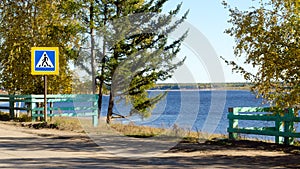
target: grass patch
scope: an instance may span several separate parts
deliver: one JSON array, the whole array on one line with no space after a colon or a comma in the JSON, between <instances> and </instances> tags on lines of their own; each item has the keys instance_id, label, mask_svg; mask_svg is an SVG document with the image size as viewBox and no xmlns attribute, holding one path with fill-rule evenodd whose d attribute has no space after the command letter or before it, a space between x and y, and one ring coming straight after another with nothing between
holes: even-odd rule
<instances>
[{"instance_id":1,"label":"grass patch","mask_svg":"<svg viewBox=\"0 0 300 169\"><path fill-rule=\"evenodd\" d=\"M300 140L295 140L294 144L295 146L299 146L300 148Z\"/></svg>"},{"instance_id":2,"label":"grass patch","mask_svg":"<svg viewBox=\"0 0 300 169\"><path fill-rule=\"evenodd\" d=\"M49 122L49 123L54 125L58 128L57 129L63 130L78 131L83 131L83 128L78 118L74 117L54 117L53 116L52 121Z\"/></svg>"},{"instance_id":3,"label":"grass patch","mask_svg":"<svg viewBox=\"0 0 300 169\"><path fill-rule=\"evenodd\" d=\"M20 114L20 116L15 118L14 121L21 122L31 122L32 120L32 118L26 114Z\"/></svg>"},{"instance_id":4,"label":"grass patch","mask_svg":"<svg viewBox=\"0 0 300 169\"><path fill-rule=\"evenodd\" d=\"M165 132L165 129L160 128L156 128L145 126L138 126L133 123L126 124L114 123L115 124L111 124L111 128L112 128L126 136L132 137L143 138L153 137L158 136Z\"/></svg>"},{"instance_id":5,"label":"grass patch","mask_svg":"<svg viewBox=\"0 0 300 169\"><path fill-rule=\"evenodd\" d=\"M204 140L218 138L225 138L228 136L217 134L207 134L199 132L185 130L181 128L176 125L169 129L151 127L147 126L140 126L136 125L133 123L125 124L115 123L110 125L110 127L126 136L131 137L140 138L161 137L162 139L165 138L169 138L180 139L182 143L183 142L192 143L197 143L201 140Z\"/></svg>"},{"instance_id":6,"label":"grass patch","mask_svg":"<svg viewBox=\"0 0 300 169\"><path fill-rule=\"evenodd\" d=\"M81 132L83 131L83 129L79 121L76 117L53 117L51 121L43 122L23 122L21 125L24 127L26 127L38 129L46 128L55 129L72 131Z\"/></svg>"},{"instance_id":7,"label":"grass patch","mask_svg":"<svg viewBox=\"0 0 300 169\"><path fill-rule=\"evenodd\" d=\"M10 121L10 118L9 113L1 112L0 113L0 121Z\"/></svg>"},{"instance_id":8,"label":"grass patch","mask_svg":"<svg viewBox=\"0 0 300 169\"><path fill-rule=\"evenodd\" d=\"M25 113L21 113L19 117L16 117L12 119L12 121L19 122L29 122L31 121L31 117L30 117L26 114ZM0 110L0 121L11 121L10 114L7 112L1 112Z\"/></svg>"}]
</instances>

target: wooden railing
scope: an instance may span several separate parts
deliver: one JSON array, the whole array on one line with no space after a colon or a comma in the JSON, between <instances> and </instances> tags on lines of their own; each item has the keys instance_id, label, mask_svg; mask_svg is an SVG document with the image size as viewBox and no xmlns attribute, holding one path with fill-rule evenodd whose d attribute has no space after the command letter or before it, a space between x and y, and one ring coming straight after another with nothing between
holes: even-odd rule
<instances>
[{"instance_id":1,"label":"wooden railing","mask_svg":"<svg viewBox=\"0 0 300 169\"><path fill-rule=\"evenodd\" d=\"M229 133L229 139L238 139L238 133L249 134L262 135L275 136L275 143L293 144L294 138L300 138L300 133L295 131L295 126L293 125L297 122L300 122L300 117L296 117L293 109L276 110L268 107L237 107L233 108L229 108L229 113L227 117L229 120L229 126L227 130ZM262 121L260 122L267 121L274 121L276 126L268 127L238 127L239 120L249 120Z\"/></svg>"},{"instance_id":2,"label":"wooden railing","mask_svg":"<svg viewBox=\"0 0 300 169\"><path fill-rule=\"evenodd\" d=\"M94 126L98 126L98 108L97 104L98 96L96 95L85 95L79 94L81 95L47 95L47 117L61 116L92 117L92 122ZM0 102L4 102L8 103L8 106L0 106L0 109L9 110L10 118L15 118L17 115L14 110L28 111L26 112L31 116L33 121L37 120L39 118L43 118L44 106L43 107L44 99L44 95L0 95ZM23 106L21 107L16 106L16 103L23 103Z\"/></svg>"},{"instance_id":3,"label":"wooden railing","mask_svg":"<svg viewBox=\"0 0 300 169\"><path fill-rule=\"evenodd\" d=\"M0 109L4 110L8 110L10 114L10 117L11 119L17 116L16 111L26 111L30 112L30 110L26 107L22 106L24 107L17 106L18 103L26 103L27 101L25 97L21 95L2 95L4 94L0 95L0 103L6 103L8 104L4 106L0 106Z\"/></svg>"}]
</instances>

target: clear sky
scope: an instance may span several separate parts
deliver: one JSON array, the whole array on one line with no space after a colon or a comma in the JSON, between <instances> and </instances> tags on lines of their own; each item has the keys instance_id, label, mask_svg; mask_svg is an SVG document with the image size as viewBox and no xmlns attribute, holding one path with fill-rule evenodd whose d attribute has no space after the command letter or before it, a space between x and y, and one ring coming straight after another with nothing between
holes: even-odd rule
<instances>
[{"instance_id":1,"label":"clear sky","mask_svg":"<svg viewBox=\"0 0 300 169\"><path fill-rule=\"evenodd\" d=\"M222 4L222 0L170 0L166 6L165 5L166 9L173 9L179 3L183 2L182 10L181 11L182 13L189 9L190 12L186 21L193 26L206 37L208 41L215 51L221 66L216 65L215 69L222 69L222 72L224 72L224 79L220 78L220 80L211 80L215 75L211 70L207 70L208 65L205 61L201 60L202 56L195 56L198 54L193 54L193 50L196 50L190 47L183 47L182 54L187 56L187 59L185 63L184 68L179 69L172 79L166 81L169 82L195 82L199 83L214 82L218 81L233 82L245 82L243 76L232 72L231 67L226 65L223 60L219 59L219 56L222 56L228 60L234 60L238 63L242 63L244 59L239 59L234 57L233 53L234 39L228 35L224 33L225 29L231 26L227 21L229 18L229 14L228 10L224 8ZM246 9L251 6L255 5L252 0L227 0L228 3L241 9ZM191 74L192 78L187 78L187 74ZM192 34L193 38L197 37L197 34ZM199 43L201 42L195 41L187 43ZM246 68L252 68L247 65ZM189 44L185 45L189 46Z\"/></svg>"}]
</instances>

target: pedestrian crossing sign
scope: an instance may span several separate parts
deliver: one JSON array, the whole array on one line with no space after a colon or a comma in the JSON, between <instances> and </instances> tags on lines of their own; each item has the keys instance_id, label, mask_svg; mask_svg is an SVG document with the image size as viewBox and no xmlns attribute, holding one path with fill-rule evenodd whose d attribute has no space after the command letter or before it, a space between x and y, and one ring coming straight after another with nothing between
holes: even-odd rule
<instances>
[{"instance_id":1,"label":"pedestrian crossing sign","mask_svg":"<svg viewBox=\"0 0 300 169\"><path fill-rule=\"evenodd\" d=\"M32 47L31 50L31 74L34 75L58 75L59 73L59 52L58 47Z\"/></svg>"}]
</instances>

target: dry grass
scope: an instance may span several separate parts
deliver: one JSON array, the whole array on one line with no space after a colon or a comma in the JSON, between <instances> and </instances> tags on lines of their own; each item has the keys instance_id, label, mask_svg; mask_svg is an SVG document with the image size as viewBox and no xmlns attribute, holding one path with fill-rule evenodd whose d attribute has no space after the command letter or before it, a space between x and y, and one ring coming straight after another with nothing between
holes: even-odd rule
<instances>
[{"instance_id":1,"label":"dry grass","mask_svg":"<svg viewBox=\"0 0 300 169\"><path fill-rule=\"evenodd\" d=\"M3 121L9 121L10 120L9 113L1 112L0 110L0 120Z\"/></svg>"},{"instance_id":2,"label":"dry grass","mask_svg":"<svg viewBox=\"0 0 300 169\"><path fill-rule=\"evenodd\" d=\"M105 120L98 122L101 124L96 128L93 127L90 118L86 119L79 119L76 117L53 117L51 121L50 120L46 123L42 122L32 122L22 123L22 127L23 126L38 128L52 128L61 130L65 130L79 132L84 132L86 128L88 131L99 132L106 130L112 129L126 136L131 137L143 138L156 137L180 138L185 142L194 142L192 143L198 142L202 140L208 140L216 138L226 138L226 135L219 135L213 134L213 135L200 132L184 130L176 125L169 129L135 125L134 123L124 124L118 123L114 123L110 125L106 125ZM31 118L24 116L27 114L23 114L25 115L14 121L18 122L22 122L31 121ZM0 113L0 118L8 119L9 117L8 113Z\"/></svg>"},{"instance_id":3,"label":"dry grass","mask_svg":"<svg viewBox=\"0 0 300 169\"><path fill-rule=\"evenodd\" d=\"M143 138L160 136L161 137L167 137L180 138L185 142L190 142L195 143L200 141L201 140L208 140L217 138L219 139L226 138L227 136L219 134L208 134L200 132L192 131L188 131L178 127L177 125L174 125L171 129L157 128L145 126L138 126L133 123L125 124L121 124L117 123L111 125L112 128L121 133L124 135L131 137L136 137Z\"/></svg>"},{"instance_id":4,"label":"dry grass","mask_svg":"<svg viewBox=\"0 0 300 169\"><path fill-rule=\"evenodd\" d=\"M165 132L165 129L160 128L156 128L145 126L138 126L133 123L126 124L114 123L116 124L112 124L111 127L112 128L121 133L124 135L132 137L151 137L158 136Z\"/></svg>"},{"instance_id":5,"label":"dry grass","mask_svg":"<svg viewBox=\"0 0 300 169\"><path fill-rule=\"evenodd\" d=\"M27 122L31 121L31 119L27 114L21 113L19 117L15 117L13 120L13 121L20 122ZM12 120L10 118L10 116L8 112L1 112L0 110L0 121L8 121Z\"/></svg>"},{"instance_id":6,"label":"dry grass","mask_svg":"<svg viewBox=\"0 0 300 169\"><path fill-rule=\"evenodd\" d=\"M63 130L78 131L80 132L84 130L78 118L74 117L53 117L51 121L49 121L50 124L54 124L58 129Z\"/></svg>"}]
</instances>

